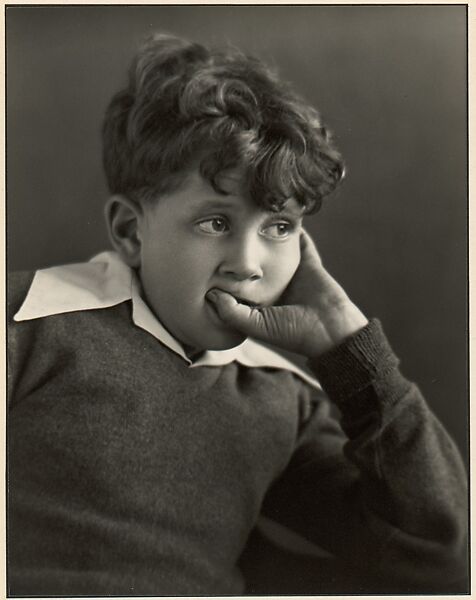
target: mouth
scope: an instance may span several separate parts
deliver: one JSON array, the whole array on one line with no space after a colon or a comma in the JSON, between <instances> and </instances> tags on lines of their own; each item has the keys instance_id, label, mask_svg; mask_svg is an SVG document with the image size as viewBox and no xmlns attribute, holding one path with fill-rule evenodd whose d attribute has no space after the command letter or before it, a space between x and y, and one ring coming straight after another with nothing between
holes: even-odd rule
<instances>
[{"instance_id":1,"label":"mouth","mask_svg":"<svg viewBox=\"0 0 476 600\"><path fill-rule=\"evenodd\" d=\"M225 292L227 293L234 297L237 302L241 304L245 305L251 308L258 308L258 309L262 307L262 304L255 302L252 300L237 295L227 290L223 290L220 288L215 288L221 291Z\"/></svg>"},{"instance_id":2,"label":"mouth","mask_svg":"<svg viewBox=\"0 0 476 600\"><path fill-rule=\"evenodd\" d=\"M238 303L243 304L251 308L259 308L262 306L261 305L252 301L242 298L235 296L234 296Z\"/></svg>"},{"instance_id":3,"label":"mouth","mask_svg":"<svg viewBox=\"0 0 476 600\"><path fill-rule=\"evenodd\" d=\"M231 334L231 338L232 345L227 347L231 347L242 342L244 338L244 335L228 324L221 318L216 306L212 301L205 297L205 303L208 316L211 320L211 324L222 334L224 334L229 337ZM242 300L237 298L238 302Z\"/></svg>"}]
</instances>

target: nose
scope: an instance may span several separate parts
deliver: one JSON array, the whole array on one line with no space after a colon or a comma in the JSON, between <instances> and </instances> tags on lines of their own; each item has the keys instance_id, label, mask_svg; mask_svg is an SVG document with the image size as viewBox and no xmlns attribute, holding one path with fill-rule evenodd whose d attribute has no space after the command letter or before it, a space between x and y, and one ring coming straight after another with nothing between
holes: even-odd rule
<instances>
[{"instance_id":1,"label":"nose","mask_svg":"<svg viewBox=\"0 0 476 600\"><path fill-rule=\"evenodd\" d=\"M227 244L226 253L220 266L219 270L221 274L239 281L249 280L254 281L261 279L263 277L262 262L262 250L260 241L254 232L246 235L238 236Z\"/></svg>"}]
</instances>

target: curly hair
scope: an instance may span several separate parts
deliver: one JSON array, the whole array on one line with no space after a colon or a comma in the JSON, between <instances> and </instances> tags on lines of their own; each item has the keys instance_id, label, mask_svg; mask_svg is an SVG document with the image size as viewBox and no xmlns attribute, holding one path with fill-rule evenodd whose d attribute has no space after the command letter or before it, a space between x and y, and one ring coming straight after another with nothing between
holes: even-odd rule
<instances>
[{"instance_id":1,"label":"curly hair","mask_svg":"<svg viewBox=\"0 0 476 600\"><path fill-rule=\"evenodd\" d=\"M342 178L344 170L343 161L322 124L318 113L277 77L276 73L261 62L234 49L213 50L168 34L154 34L140 49L130 68L128 86L113 97L107 109L103 126L103 160L110 193L126 195L135 201L151 201L179 187L185 171L196 166L217 192L225 193L219 186L219 174L225 170L239 167L243 169L247 191L255 202L266 210L279 210L291 196L309 213L318 210L324 197L334 189Z\"/></svg>"}]
</instances>

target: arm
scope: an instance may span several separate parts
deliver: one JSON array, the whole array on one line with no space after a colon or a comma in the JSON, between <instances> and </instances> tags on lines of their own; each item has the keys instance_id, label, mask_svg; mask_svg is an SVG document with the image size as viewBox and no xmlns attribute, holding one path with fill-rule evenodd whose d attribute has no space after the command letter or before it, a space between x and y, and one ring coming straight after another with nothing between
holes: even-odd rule
<instances>
[{"instance_id":1,"label":"arm","mask_svg":"<svg viewBox=\"0 0 476 600\"><path fill-rule=\"evenodd\" d=\"M356 335L311 363L325 390L341 411L341 423L345 436L330 415L327 402L319 402L301 438L299 446L286 472L269 493L264 505L266 515L298 531L342 559L365 585L378 586L387 593L460 591L457 587L464 584L466 572L466 502L465 473L458 453L452 441L425 403L418 389L399 374L397 361L377 321L373 321Z\"/></svg>"},{"instance_id":2,"label":"arm","mask_svg":"<svg viewBox=\"0 0 476 600\"><path fill-rule=\"evenodd\" d=\"M336 403L342 414L342 430L330 416L327 403L320 400L300 439L300 444L285 475L275 486L265 503L267 514L299 531L361 570L385 579L389 587L405 592L434 581L435 590L464 578L466 566L466 479L459 455L452 441L427 406L418 389L400 374L397 360L376 321L370 323L326 270L309 236L302 233L301 264L279 306L257 309L241 304L223 291L212 298L222 319L247 334L308 357L311 366L331 400Z\"/></svg>"}]
</instances>

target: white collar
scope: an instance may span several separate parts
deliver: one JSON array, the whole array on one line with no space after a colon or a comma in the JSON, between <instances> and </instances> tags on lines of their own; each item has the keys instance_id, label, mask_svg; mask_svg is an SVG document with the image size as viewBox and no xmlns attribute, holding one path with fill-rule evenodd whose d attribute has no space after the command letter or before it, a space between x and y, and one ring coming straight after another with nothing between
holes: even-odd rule
<instances>
[{"instance_id":1,"label":"white collar","mask_svg":"<svg viewBox=\"0 0 476 600\"><path fill-rule=\"evenodd\" d=\"M132 300L132 318L135 325L145 330L186 361L190 367L225 365L235 361L249 367L266 367L291 371L312 386L321 389L317 381L305 372L279 354L248 338L241 344L225 351L206 351L194 362L187 356L181 344L168 332L141 297L139 282L133 270L124 263L116 252L106 251L95 256L89 262L53 267L36 271L28 293L21 307L14 317L15 321L30 320L68 312L107 308L126 301Z\"/></svg>"}]
</instances>

